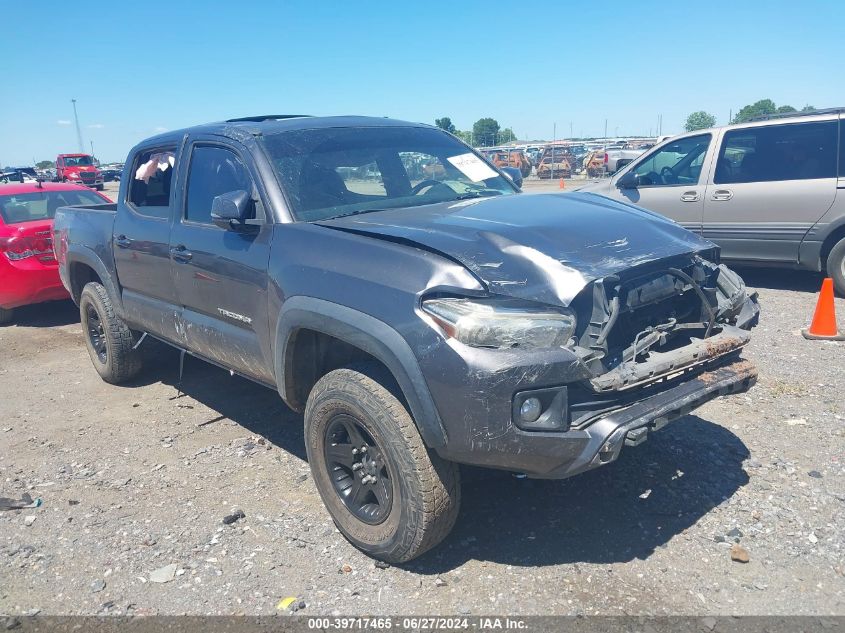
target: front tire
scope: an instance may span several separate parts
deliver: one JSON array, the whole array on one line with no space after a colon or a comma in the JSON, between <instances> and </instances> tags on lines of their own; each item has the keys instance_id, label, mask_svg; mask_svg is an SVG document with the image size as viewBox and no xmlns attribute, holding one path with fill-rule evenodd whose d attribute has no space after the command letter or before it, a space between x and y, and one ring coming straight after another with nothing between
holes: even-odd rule
<instances>
[{"instance_id":1,"label":"front tire","mask_svg":"<svg viewBox=\"0 0 845 633\"><path fill-rule=\"evenodd\" d=\"M94 366L104 381L113 384L123 383L138 374L142 366L140 354L137 350L133 349L134 339L133 333L120 317L116 316L112 303L104 286L95 282L89 282L83 289L79 302L81 321L84 330L86 346Z\"/></svg>"},{"instance_id":2,"label":"front tire","mask_svg":"<svg viewBox=\"0 0 845 633\"><path fill-rule=\"evenodd\" d=\"M14 313L14 309L6 309L0 308L0 324L4 324L9 322L13 319Z\"/></svg>"},{"instance_id":3,"label":"front tire","mask_svg":"<svg viewBox=\"0 0 845 633\"><path fill-rule=\"evenodd\" d=\"M845 296L845 238L836 243L827 257L827 265L826 265L828 276L832 278L836 289L841 296Z\"/></svg>"},{"instance_id":4,"label":"front tire","mask_svg":"<svg viewBox=\"0 0 845 633\"><path fill-rule=\"evenodd\" d=\"M360 367L335 370L322 377L313 388L308 398L305 414L305 438L309 464L315 483L323 501L338 528L352 544L370 556L392 563L401 563L411 560L440 543L450 532L457 518L460 502L460 477L457 465L443 460L427 450L408 411L387 386L391 377L380 375L377 368Z\"/></svg>"}]
</instances>

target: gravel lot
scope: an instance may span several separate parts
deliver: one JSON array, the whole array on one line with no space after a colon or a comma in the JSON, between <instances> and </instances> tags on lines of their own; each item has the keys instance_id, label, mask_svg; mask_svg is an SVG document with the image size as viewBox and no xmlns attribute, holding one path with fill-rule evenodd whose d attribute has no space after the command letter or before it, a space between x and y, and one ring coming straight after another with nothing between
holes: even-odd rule
<instances>
[{"instance_id":1,"label":"gravel lot","mask_svg":"<svg viewBox=\"0 0 845 633\"><path fill-rule=\"evenodd\" d=\"M625 450L617 463L563 482L520 480L504 473L465 468L464 506L456 529L442 546L404 567L379 568L342 539L324 511L305 463L301 417L288 410L275 393L189 357L179 395L177 354L163 345L144 342L147 368L131 387L105 385L89 364L75 307L68 302L24 308L16 324L0 329L0 497L42 497L41 508L0 512L0 613L85 614L271 614L284 597L295 597L307 614L470 614L845 614L845 343L806 342L798 332L809 320L821 278L813 274L740 270L759 292L764 316L745 355L760 367L760 382L751 392L715 401L653 435L643 446ZM748 563L731 561L731 546L737 543L748 552ZM227 526L221 520L239 508L247 516ZM845 301L837 300L842 323Z\"/></svg>"}]
</instances>

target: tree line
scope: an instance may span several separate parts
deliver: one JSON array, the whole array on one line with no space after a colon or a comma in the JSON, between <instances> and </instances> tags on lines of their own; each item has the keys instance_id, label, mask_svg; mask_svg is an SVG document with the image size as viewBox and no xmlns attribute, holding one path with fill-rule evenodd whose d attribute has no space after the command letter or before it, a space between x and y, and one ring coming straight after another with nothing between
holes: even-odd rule
<instances>
[{"instance_id":1,"label":"tree line","mask_svg":"<svg viewBox=\"0 0 845 633\"><path fill-rule=\"evenodd\" d=\"M793 106L785 104L778 107L772 99L761 99L754 103L742 107L731 120L731 124L743 123L759 117L782 114L796 113L800 111ZM684 125L685 131L692 131L716 126L716 117L705 111L697 111L690 114L687 118ZM813 112L817 109L811 105L805 105L800 112Z\"/></svg>"},{"instance_id":2,"label":"tree line","mask_svg":"<svg viewBox=\"0 0 845 633\"><path fill-rule=\"evenodd\" d=\"M440 128L460 138L467 143L477 147L489 147L517 140L516 136L511 128L501 128L497 120L489 117L481 118L474 123L471 130L464 131L458 130L449 117L435 118L435 125Z\"/></svg>"}]
</instances>

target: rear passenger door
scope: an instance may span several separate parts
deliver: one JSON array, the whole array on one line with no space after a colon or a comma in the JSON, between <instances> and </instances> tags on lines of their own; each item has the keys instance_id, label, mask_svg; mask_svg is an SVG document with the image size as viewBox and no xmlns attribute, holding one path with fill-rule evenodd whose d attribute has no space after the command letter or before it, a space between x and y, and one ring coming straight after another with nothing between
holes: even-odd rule
<instances>
[{"instance_id":1,"label":"rear passenger door","mask_svg":"<svg viewBox=\"0 0 845 633\"><path fill-rule=\"evenodd\" d=\"M176 144L154 146L141 150L136 154L128 171L126 181L121 183L121 206L114 222L112 241L116 268L126 319L135 328L149 332L176 343L180 342L180 319L176 305L175 288L171 274L169 246L175 195L174 168L178 151Z\"/></svg>"},{"instance_id":2,"label":"rear passenger door","mask_svg":"<svg viewBox=\"0 0 845 633\"><path fill-rule=\"evenodd\" d=\"M798 262L799 245L807 231L830 209L836 194L837 120L758 126L727 130L723 133L715 167L707 189L704 209L703 234L722 248L722 257L727 259L768 262Z\"/></svg>"},{"instance_id":3,"label":"rear passenger door","mask_svg":"<svg viewBox=\"0 0 845 633\"><path fill-rule=\"evenodd\" d=\"M249 154L241 148L215 141L197 141L189 145L184 189L181 193L180 211L173 227L170 242L173 275L185 325L186 347L193 352L232 370L265 382L272 382L272 362L261 350L270 350L267 303L268 283L267 272L273 224L266 220L264 208L249 161ZM216 196L242 189L253 196L256 223L236 229L219 227L211 221L212 201Z\"/></svg>"}]
</instances>

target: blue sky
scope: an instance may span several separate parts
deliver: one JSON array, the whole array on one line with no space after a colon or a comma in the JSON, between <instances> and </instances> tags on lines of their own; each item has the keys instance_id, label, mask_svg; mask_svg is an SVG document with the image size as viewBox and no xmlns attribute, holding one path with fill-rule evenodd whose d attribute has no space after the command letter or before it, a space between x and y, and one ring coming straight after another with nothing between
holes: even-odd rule
<instances>
[{"instance_id":1,"label":"blue sky","mask_svg":"<svg viewBox=\"0 0 845 633\"><path fill-rule=\"evenodd\" d=\"M77 149L70 98L76 98L85 146L106 161L123 160L132 144L159 131L237 116L268 113L365 114L427 122L448 115L460 129L469 129L476 119L489 115L524 138L551 138L555 122L558 137L573 134L601 135L607 118L609 135L654 133L658 114L663 114L663 133L680 132L687 113L704 108L725 124L730 111L764 97L797 107L845 105L845 91L841 79L845 47L842 2L601 2L293 2L88 2L84 11L50 0L32 6L23 2L5 3L0 50L5 69L0 98L0 164L26 164Z\"/></svg>"}]
</instances>

